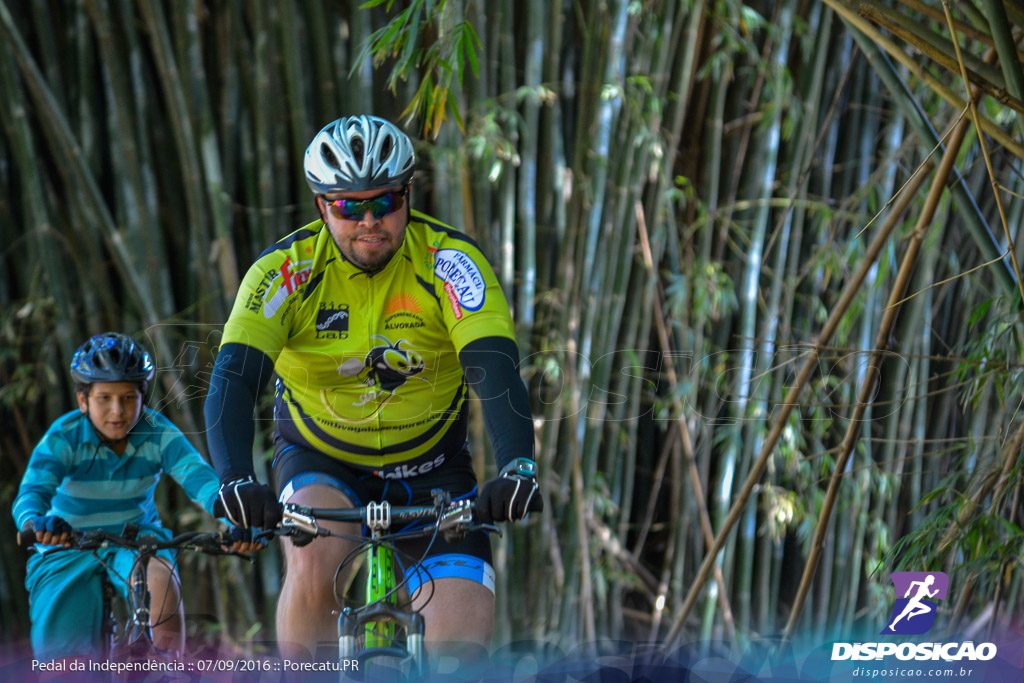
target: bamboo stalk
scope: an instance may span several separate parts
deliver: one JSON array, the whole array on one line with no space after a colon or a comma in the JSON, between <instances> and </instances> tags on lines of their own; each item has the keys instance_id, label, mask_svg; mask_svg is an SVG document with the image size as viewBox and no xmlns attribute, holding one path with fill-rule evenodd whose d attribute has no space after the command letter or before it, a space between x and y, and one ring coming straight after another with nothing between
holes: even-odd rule
<instances>
[{"instance_id":1,"label":"bamboo stalk","mask_svg":"<svg viewBox=\"0 0 1024 683\"><path fill-rule=\"evenodd\" d=\"M847 462L857 442L863 416L876 385L892 328L900 308L894 304L901 299L910 277L923 241L941 198L967 130L968 121L962 118L954 128L932 184L925 206L920 215L904 256L897 278L889 297L890 304L886 308L876 336L875 345L854 411L842 445L842 451L837 459L823 509L819 518L802 579L784 633L784 638L789 638L794 630L816 570L824 536L827 531Z\"/></svg>"},{"instance_id":2,"label":"bamboo stalk","mask_svg":"<svg viewBox=\"0 0 1024 683\"><path fill-rule=\"evenodd\" d=\"M676 416L674 423L679 434L679 439L687 467L687 471L705 545L710 548L714 543L714 535L700 478L696 468L694 451L682 403L676 395L673 399L673 412ZM664 321L665 317L661 308L660 297L655 297L653 301L655 310L654 319L659 342L665 361L665 372L671 388L678 386L678 379L672 359L672 348ZM735 636L735 627L732 611L728 597L728 588L720 567L714 566L715 580L719 587L718 601L722 610L722 618L731 636ZM656 275L644 216L641 205L637 203L635 208L643 258L648 272L648 277L653 279Z\"/></svg>"},{"instance_id":3,"label":"bamboo stalk","mask_svg":"<svg viewBox=\"0 0 1024 683\"><path fill-rule=\"evenodd\" d=\"M737 494L728 516L719 530L714 543L706 555L680 610L666 639L665 648L671 647L678 637L683 623L700 593L724 541L753 491L781 434L791 412L814 370L821 351L828 342L857 293L873 262L877 258L892 232L898 224L898 219L907 208L932 167L933 163L927 160L916 171L897 197L889 201L893 204L885 222L872 241L856 271L851 277L814 344L807 352L807 357L786 397L780 407L771 430L762 447L761 451L741 489Z\"/></svg>"},{"instance_id":4,"label":"bamboo stalk","mask_svg":"<svg viewBox=\"0 0 1024 683\"><path fill-rule=\"evenodd\" d=\"M981 131L980 120L977 108L976 98L971 91L971 82L968 77L959 43L955 36L948 1L944 0L943 5L960 69L960 74L965 88L970 99L970 107L975 127L978 131L978 141L982 151L1004 233L1010 248L1010 256L1013 269L1023 304L1024 302L1024 283L1022 279L1013 240L1007 221L1006 213L1001 197L1001 188L994 171L987 144ZM1015 78L1020 82L1020 88L1024 91L1024 75L1021 74L1020 65L1014 58L1015 68L1003 67L1016 72ZM1005 14L1001 14L1003 24L1002 28L1004 33L1008 33L1005 24ZM1003 42L1009 41L1012 48L1012 40L1007 36L1003 36ZM991 11L991 1L988 4Z\"/></svg>"},{"instance_id":5,"label":"bamboo stalk","mask_svg":"<svg viewBox=\"0 0 1024 683\"><path fill-rule=\"evenodd\" d=\"M948 41L928 31L906 17L870 0L860 0L860 13L914 46L928 57L952 73L957 73L958 69L956 58L951 56L954 51ZM968 57L970 79L988 94L1001 103L1010 107L1019 112L1024 113L1024 103L1010 94L999 70L972 57Z\"/></svg>"},{"instance_id":6,"label":"bamboo stalk","mask_svg":"<svg viewBox=\"0 0 1024 683\"><path fill-rule=\"evenodd\" d=\"M112 160L118 177L122 180L115 185L122 196L122 222L130 239L140 246L132 251L139 255L138 264L148 278L149 288L157 298L156 303L161 314L169 316L174 308L170 298L171 288L166 269L159 267L162 259L158 232L149 228L155 223L143 184L145 178L140 162L140 145L136 142L141 136L137 127L130 96L126 89L131 83L122 66L121 46L116 46L109 5L99 0L91 0L85 3L85 8L97 33L97 40L103 59L103 65L108 74L108 88L111 94L111 143L115 150Z\"/></svg>"},{"instance_id":7,"label":"bamboo stalk","mask_svg":"<svg viewBox=\"0 0 1024 683\"><path fill-rule=\"evenodd\" d=\"M0 33L10 45L43 121L44 128L51 137L51 144L61 151L68 163L59 165L68 187L79 188L85 214L103 235L115 256L115 264L127 284L122 291L138 310L143 321L156 322L158 317L149 292L132 265L132 258L104 202L95 177L85 163L85 156L45 82L28 49L14 25L13 20L5 4L0 3ZM159 333L155 336L157 358L173 358L163 334ZM101 288L101 294L109 300L110 294Z\"/></svg>"},{"instance_id":8,"label":"bamboo stalk","mask_svg":"<svg viewBox=\"0 0 1024 683\"><path fill-rule=\"evenodd\" d=\"M955 21L956 30L974 41L982 43L990 47L994 47L995 45L992 35L961 21ZM945 22L944 12L939 8L931 6L920 0L898 0L901 4L926 16L939 22Z\"/></svg>"},{"instance_id":9,"label":"bamboo stalk","mask_svg":"<svg viewBox=\"0 0 1024 683\"><path fill-rule=\"evenodd\" d=\"M845 22L855 27L867 37L876 48L880 48L894 58L956 110L962 110L967 106L967 102L955 95L951 89L932 75L869 22L855 12L841 0L822 0L842 16ZM1006 149L1019 158L1024 159L1024 147L998 125L985 116L981 120L983 129ZM873 51L861 45L867 57L872 60ZM876 69L884 80L885 72L878 69L876 64Z\"/></svg>"},{"instance_id":10,"label":"bamboo stalk","mask_svg":"<svg viewBox=\"0 0 1024 683\"><path fill-rule=\"evenodd\" d=\"M194 293L192 298L202 301L195 293L214 291L205 266L205 256L211 253L211 243L207 219L208 215L203 204L203 176L198 155L190 107L185 98L185 91L172 48L170 35L162 8L150 0L146 0L138 5L141 15L150 37L150 43L160 76L160 84L168 105L176 151L183 169L182 175L185 204L192 237L190 244L194 271L188 281Z\"/></svg>"},{"instance_id":11,"label":"bamboo stalk","mask_svg":"<svg viewBox=\"0 0 1024 683\"><path fill-rule=\"evenodd\" d=\"M24 92L18 82L13 58L5 52L0 53L0 80L5 96L0 104L0 118L9 134L11 159L16 167L23 170L21 191L26 223L30 228L28 253L34 262L41 265L60 316L67 321L75 320L73 298L65 276L65 266L60 257L64 250L54 250L49 242L53 241L57 232L51 220L43 193L44 179L36 162L37 156L31 128L25 114ZM73 325L62 325L55 330L61 356L69 361L77 343L72 337ZM13 410L17 431L23 443L25 455L31 453L31 445L28 441L28 434L18 406L14 405ZM2 383L5 387L10 385L10 378L4 377ZM11 270L16 272L14 263Z\"/></svg>"},{"instance_id":12,"label":"bamboo stalk","mask_svg":"<svg viewBox=\"0 0 1024 683\"><path fill-rule=\"evenodd\" d=\"M517 300L517 323L529 329L533 327L535 318L534 310L537 285L537 214L538 147L540 114L539 98L528 96L523 104L523 138L521 148L521 163L518 170L517 206L518 237L515 257L518 267L521 293ZM540 87L543 67L544 43L543 18L545 14L544 3L539 0L530 0L526 6L527 27L525 61L523 71L523 86L535 90ZM513 260L510 253L507 258Z\"/></svg>"},{"instance_id":13,"label":"bamboo stalk","mask_svg":"<svg viewBox=\"0 0 1024 683\"><path fill-rule=\"evenodd\" d=\"M999 61L1009 94L1019 101L1024 100L1024 72L1022 72L1015 40L1007 16L1005 6L1001 0L984 0L986 18L993 36L995 49L999 56ZM952 39L957 51L957 60L960 64L961 75L963 78L964 63L956 36L952 35ZM948 1L944 0L945 18L952 34L955 31L950 14Z\"/></svg>"},{"instance_id":14,"label":"bamboo stalk","mask_svg":"<svg viewBox=\"0 0 1024 683\"><path fill-rule=\"evenodd\" d=\"M876 45L860 30L861 26L840 10L842 17L851 24L851 34L874 67L877 73L893 96L895 101L920 139L931 146L938 138L931 125L924 117L921 108L884 58ZM974 199L957 173L957 181L952 187L954 199L960 216L986 261L1000 258L1001 252ZM1004 291L1012 291L1016 286L1012 270L1008 268L995 268L994 273ZM823 0L835 8L841 9L836 0ZM960 109L967 110L966 102Z\"/></svg>"}]
</instances>

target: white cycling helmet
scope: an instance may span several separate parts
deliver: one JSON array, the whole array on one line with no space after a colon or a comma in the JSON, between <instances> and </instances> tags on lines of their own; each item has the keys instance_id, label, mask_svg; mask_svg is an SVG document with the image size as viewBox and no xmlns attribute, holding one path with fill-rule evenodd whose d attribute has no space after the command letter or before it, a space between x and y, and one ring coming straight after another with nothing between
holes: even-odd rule
<instances>
[{"instance_id":1,"label":"white cycling helmet","mask_svg":"<svg viewBox=\"0 0 1024 683\"><path fill-rule=\"evenodd\" d=\"M327 125L315 136L305 152L304 165L306 180L314 194L371 190L406 184L413 175L415 162L413 146L408 136L392 123L379 117L363 115L341 118Z\"/></svg>"}]
</instances>

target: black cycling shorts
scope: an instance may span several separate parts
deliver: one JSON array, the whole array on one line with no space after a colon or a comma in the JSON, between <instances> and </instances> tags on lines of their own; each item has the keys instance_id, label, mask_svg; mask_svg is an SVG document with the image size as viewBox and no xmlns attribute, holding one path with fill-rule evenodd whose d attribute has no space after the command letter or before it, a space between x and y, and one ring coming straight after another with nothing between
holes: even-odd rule
<instances>
[{"instance_id":1,"label":"black cycling shorts","mask_svg":"<svg viewBox=\"0 0 1024 683\"><path fill-rule=\"evenodd\" d=\"M331 486L343 492L355 506L386 500L395 506L432 504L431 491L440 488L449 492L452 500L473 499L477 494L477 480L468 449L464 449L440 467L422 475L402 479L381 477L376 474L351 467L336 458L290 443L278 436L275 440L275 455L272 467L272 477L281 502L286 502L296 490L314 484ZM429 578L466 578L477 582L494 591L494 575L490 539L485 531L467 533L463 541L448 543L439 535L435 537L426 536L402 540L396 543L398 561L408 582L407 587L410 595ZM423 523L417 522L392 531L408 530Z\"/></svg>"}]
</instances>

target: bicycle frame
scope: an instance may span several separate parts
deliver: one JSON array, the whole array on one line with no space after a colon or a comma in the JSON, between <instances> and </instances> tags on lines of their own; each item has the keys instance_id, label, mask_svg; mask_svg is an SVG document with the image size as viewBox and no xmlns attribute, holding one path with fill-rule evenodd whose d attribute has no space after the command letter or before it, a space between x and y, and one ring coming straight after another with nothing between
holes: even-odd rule
<instances>
[{"instance_id":1,"label":"bicycle frame","mask_svg":"<svg viewBox=\"0 0 1024 683\"><path fill-rule=\"evenodd\" d=\"M365 668L361 665L378 657L388 657L407 661L410 666L409 676L416 677L425 674L424 647L424 618L399 603L395 553L391 545L382 540L394 522L434 519L437 524L426 529L424 533L442 533L446 536L458 536L471 529L481 529L501 534L494 526L474 524L471 502L463 501L452 504L446 492L435 490L433 506L407 507L393 507L387 502L371 503L362 508L318 509L290 504L284 505L283 533L303 533L315 536L328 536L332 533L318 526L316 514L326 520L364 523L370 532L370 541L365 552L368 574L367 578L365 604L357 608L344 608L338 620L339 656L344 668L344 660L360 661L360 673ZM405 628L405 647L394 644L398 628ZM357 639L360 634L364 636L363 648L358 650Z\"/></svg>"},{"instance_id":2,"label":"bicycle frame","mask_svg":"<svg viewBox=\"0 0 1024 683\"><path fill-rule=\"evenodd\" d=\"M349 608L343 610L338 623L340 659L353 659L368 660L378 656L390 656L409 660L413 675L422 675L423 655L424 620L418 613L405 611L398 603L398 586L396 581L394 552L390 546L379 542L384 533L389 530L391 524L390 505L385 502L367 505L366 523L371 533L372 542L366 552L367 567L366 606L357 611ZM406 629L405 649L393 645L399 626ZM364 631L364 649L357 653L356 639L361 627Z\"/></svg>"},{"instance_id":3,"label":"bicycle frame","mask_svg":"<svg viewBox=\"0 0 1024 683\"><path fill-rule=\"evenodd\" d=\"M103 659L110 659L116 642L117 634L117 621L114 615L113 606L116 596L116 591L106 572L102 572L101 577L102 605L100 653Z\"/></svg>"},{"instance_id":4,"label":"bicycle frame","mask_svg":"<svg viewBox=\"0 0 1024 683\"><path fill-rule=\"evenodd\" d=\"M150 561L157 556L154 550L142 549L139 554L136 561L138 567L130 576L128 599L129 614L126 630L126 639L122 644L127 650L129 655L136 654L135 649L150 650L155 650L151 618L151 596L148 584L149 569L148 565Z\"/></svg>"},{"instance_id":5,"label":"bicycle frame","mask_svg":"<svg viewBox=\"0 0 1024 683\"><path fill-rule=\"evenodd\" d=\"M127 578L127 615L123 623L118 620L113 607L118 595L105 564L101 579L102 609L99 650L106 660L127 656L145 655L155 651L150 619L151 603L148 581L148 565L161 549L179 550L190 549L213 555L233 555L246 557L237 553L222 550L220 546L229 546L233 541L227 533L187 532L163 542L152 536L138 536L139 529L134 525L126 525L122 534L116 534L95 530L73 533L74 545L70 548L55 547L45 552L85 551L112 546L129 549L138 553L133 570ZM17 532L17 544L28 547L36 542L35 532Z\"/></svg>"}]
</instances>

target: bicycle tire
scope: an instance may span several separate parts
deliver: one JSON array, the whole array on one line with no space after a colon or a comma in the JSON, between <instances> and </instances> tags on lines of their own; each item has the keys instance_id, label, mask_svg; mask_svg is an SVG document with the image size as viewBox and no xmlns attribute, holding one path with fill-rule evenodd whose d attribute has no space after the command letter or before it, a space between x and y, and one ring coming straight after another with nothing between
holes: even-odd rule
<instances>
[{"instance_id":1,"label":"bicycle tire","mask_svg":"<svg viewBox=\"0 0 1024 683\"><path fill-rule=\"evenodd\" d=\"M361 678L364 683L404 683L410 679L409 675L412 668L408 653L401 647L382 647L362 651L357 656Z\"/></svg>"}]
</instances>

